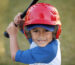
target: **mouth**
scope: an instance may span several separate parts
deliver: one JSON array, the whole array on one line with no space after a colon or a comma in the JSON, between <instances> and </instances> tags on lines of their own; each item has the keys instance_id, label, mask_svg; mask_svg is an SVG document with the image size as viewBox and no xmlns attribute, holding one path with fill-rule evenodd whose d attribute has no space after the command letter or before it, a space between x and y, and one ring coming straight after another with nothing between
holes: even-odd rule
<instances>
[{"instance_id":1,"label":"mouth","mask_svg":"<svg viewBox=\"0 0 75 65\"><path fill-rule=\"evenodd\" d=\"M46 40L38 40L39 43L42 44L46 43Z\"/></svg>"}]
</instances>

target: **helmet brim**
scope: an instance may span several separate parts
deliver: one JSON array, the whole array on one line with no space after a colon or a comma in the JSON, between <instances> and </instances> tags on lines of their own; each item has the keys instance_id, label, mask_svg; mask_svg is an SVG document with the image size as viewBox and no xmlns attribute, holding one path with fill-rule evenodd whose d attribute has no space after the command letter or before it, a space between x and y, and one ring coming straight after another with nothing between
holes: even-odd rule
<instances>
[{"instance_id":1,"label":"helmet brim","mask_svg":"<svg viewBox=\"0 0 75 65\"><path fill-rule=\"evenodd\" d=\"M37 25L33 25L27 26L27 30L29 31L35 28L40 27L50 31L51 32L53 32L55 30L55 26L44 25L40 24L35 24Z\"/></svg>"}]
</instances>

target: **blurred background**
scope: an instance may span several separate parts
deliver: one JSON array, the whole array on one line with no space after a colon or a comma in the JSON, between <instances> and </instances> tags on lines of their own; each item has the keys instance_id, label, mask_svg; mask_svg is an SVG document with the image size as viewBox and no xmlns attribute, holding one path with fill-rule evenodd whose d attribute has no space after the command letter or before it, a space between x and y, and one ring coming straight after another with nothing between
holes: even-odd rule
<instances>
[{"instance_id":1,"label":"blurred background","mask_svg":"<svg viewBox=\"0 0 75 65\"><path fill-rule=\"evenodd\" d=\"M74 23L75 19L75 0L41 0L38 2L43 2L48 3L54 6L58 9L60 16L62 24L62 33L60 37L61 47L62 61L62 65L75 65L75 21ZM27 7L32 0L0 0L0 65L26 65L22 63L13 62L10 55L9 39L5 38L3 34L10 22L13 21L13 20L15 16L18 12L23 12ZM23 35L20 31L18 34L18 40L20 48L24 50L24 49L28 49L29 48L29 44L24 35L24 33ZM26 42L27 44L24 43Z\"/></svg>"}]
</instances>

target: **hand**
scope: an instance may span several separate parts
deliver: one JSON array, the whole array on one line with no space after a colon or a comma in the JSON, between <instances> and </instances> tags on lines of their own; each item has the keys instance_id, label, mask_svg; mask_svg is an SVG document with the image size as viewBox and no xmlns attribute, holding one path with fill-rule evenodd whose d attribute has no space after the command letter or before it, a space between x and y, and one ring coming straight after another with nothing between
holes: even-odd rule
<instances>
[{"instance_id":1,"label":"hand","mask_svg":"<svg viewBox=\"0 0 75 65\"><path fill-rule=\"evenodd\" d=\"M8 27L7 30L7 31L10 37L11 36L16 36L18 31L18 27L15 27L14 22L11 22Z\"/></svg>"},{"instance_id":2,"label":"hand","mask_svg":"<svg viewBox=\"0 0 75 65\"><path fill-rule=\"evenodd\" d=\"M14 21L14 23L17 25L19 25L19 28L22 29L23 29L24 19L21 19L21 13L19 13L15 16Z\"/></svg>"}]
</instances>

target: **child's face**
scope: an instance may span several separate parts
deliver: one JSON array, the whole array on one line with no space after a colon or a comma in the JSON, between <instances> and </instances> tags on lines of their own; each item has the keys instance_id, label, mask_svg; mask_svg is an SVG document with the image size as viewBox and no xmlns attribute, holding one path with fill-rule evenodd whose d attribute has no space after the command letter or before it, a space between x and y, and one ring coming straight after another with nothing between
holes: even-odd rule
<instances>
[{"instance_id":1,"label":"child's face","mask_svg":"<svg viewBox=\"0 0 75 65\"><path fill-rule=\"evenodd\" d=\"M48 43L52 41L52 32L49 31L43 28L39 27L32 29L30 32L33 40L38 46L43 47L47 45Z\"/></svg>"}]
</instances>

